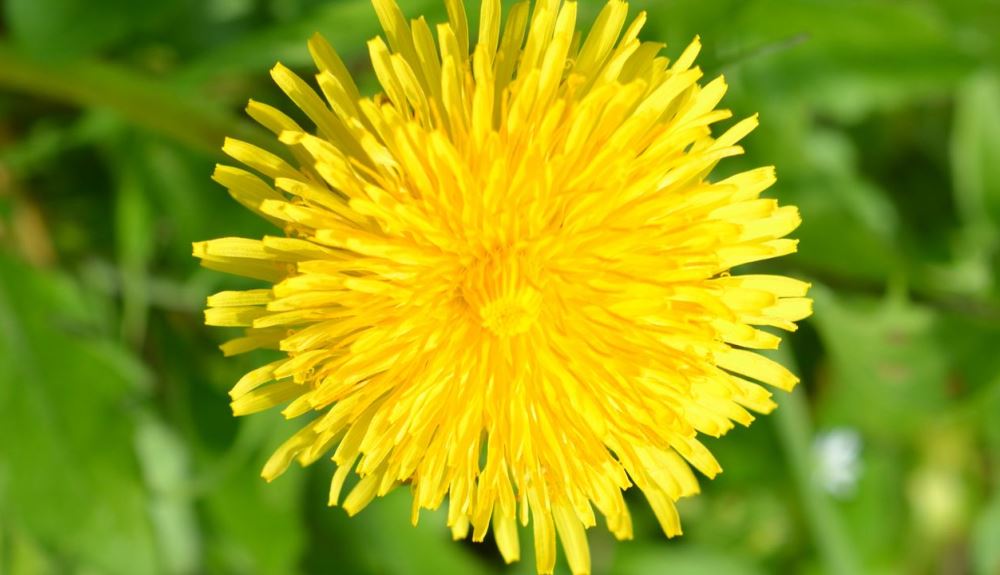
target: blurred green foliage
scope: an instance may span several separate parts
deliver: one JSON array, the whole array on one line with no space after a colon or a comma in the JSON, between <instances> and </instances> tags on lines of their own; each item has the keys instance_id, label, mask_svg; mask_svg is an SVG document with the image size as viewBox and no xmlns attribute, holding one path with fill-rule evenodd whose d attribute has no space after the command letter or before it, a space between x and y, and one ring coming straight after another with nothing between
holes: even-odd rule
<instances>
[{"instance_id":1,"label":"blurred green foliage","mask_svg":"<svg viewBox=\"0 0 1000 575\"><path fill-rule=\"evenodd\" d=\"M260 236L267 228L208 180L224 135L261 138L239 111L250 95L292 111L269 81L266 70L277 60L308 71L306 40L315 30L327 35L369 90L375 89L363 46L378 28L368 0L178 0L150 3L127 0L4 0L0 17L0 573L148 574L241 573L532 574L530 550L520 564L505 568L492 546L450 542L440 514L426 514L417 528L408 527L408 496L403 489L351 519L324 504L330 464L290 472L270 486L257 478L262 462L294 426L269 413L234 421L224 392L256 359L223 359L216 347L227 335L200 325L203 297L240 281L196 268L190 242L225 235ZM804 383L775 414L710 445L727 471L699 496L681 503L686 536L667 542L642 501L635 498L636 541L618 544L599 528L591 532L595 572L622 574L896 573L1000 574L1000 100L1000 4L992 0L917 1L635 0L633 6L651 11L645 38L666 41L673 56L697 33L707 46L700 61L709 76L724 72L731 87L725 103L741 116L760 111L763 125L747 141L748 154L721 167L722 172L775 163L780 173L774 195L802 209L800 254L765 267L813 280L817 314L788 340ZM407 14L444 18L439 0L403 0ZM600 3L582 0L584 17L592 18Z\"/></svg>"}]
</instances>

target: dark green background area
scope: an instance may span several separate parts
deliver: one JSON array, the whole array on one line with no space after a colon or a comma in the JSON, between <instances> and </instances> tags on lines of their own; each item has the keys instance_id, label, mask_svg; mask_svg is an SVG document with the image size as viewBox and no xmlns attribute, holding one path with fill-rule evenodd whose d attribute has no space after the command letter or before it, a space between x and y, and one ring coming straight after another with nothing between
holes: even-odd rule
<instances>
[{"instance_id":1,"label":"dark green background area","mask_svg":"<svg viewBox=\"0 0 1000 575\"><path fill-rule=\"evenodd\" d=\"M363 43L379 31L368 0L2 0L0 15L0 574L469 574L534 573L529 532L524 532L522 563L505 568L492 544L451 543L441 513L425 513L418 528L409 527L409 497L404 487L354 518L324 505L332 463L292 470L269 486L257 476L269 453L298 425L271 412L237 420L230 416L226 390L262 357L223 358L216 346L232 334L201 325L205 295L251 284L197 267L190 242L228 235L260 236L269 229L208 179L225 135L262 139L240 110L250 96L293 112L266 74L276 60L308 74L306 39L318 30L340 51L367 91L375 89ZM667 541L639 494L629 493L636 526L635 541L616 543L600 525L590 532L595 574L1000 574L1000 39L1000 3L977 0L926 1L638 0L632 6L651 12L644 39L665 41L673 57L698 33L706 46L699 61L708 76L725 73L731 89L724 102L739 118L759 111L762 126L745 141L747 155L720 165L720 174L774 163L780 181L769 194L801 208L800 253L756 268L812 280L816 314L788 339L780 358L796 368L804 381L776 413L710 444L726 471L680 507L686 535ZM444 19L439 0L403 0L406 15ZM582 0L583 19L592 19L601 4Z\"/></svg>"}]
</instances>

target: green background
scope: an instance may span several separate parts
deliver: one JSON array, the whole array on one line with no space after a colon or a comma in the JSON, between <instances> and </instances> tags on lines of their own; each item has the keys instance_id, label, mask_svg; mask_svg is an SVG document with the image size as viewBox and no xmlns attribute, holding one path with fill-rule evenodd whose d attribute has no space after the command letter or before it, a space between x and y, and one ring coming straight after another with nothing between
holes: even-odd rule
<instances>
[{"instance_id":1,"label":"green background","mask_svg":"<svg viewBox=\"0 0 1000 575\"><path fill-rule=\"evenodd\" d=\"M269 486L257 477L264 460L295 426L271 412L237 420L230 416L225 390L261 357L224 359L216 346L231 333L201 325L205 295L248 283L197 267L190 242L228 235L260 236L268 229L208 179L225 135L261 138L240 111L250 96L292 111L266 74L276 59L307 74L306 39L318 30L341 52L368 91L375 89L363 43L378 32L368 1L262 0L2 0L0 19L0 573L149 574L240 573L533 574L529 540L521 564L505 568L492 544L451 543L441 514L426 514L417 529L409 527L406 489L373 504L355 519L325 505L331 463L291 471ZM700 61L708 76L725 73L731 88L724 103L740 117L760 111L762 126L744 142L749 153L720 167L721 172L776 163L780 182L770 193L802 209L800 253L759 267L814 282L815 316L788 340L782 357L802 374L803 383L774 414L710 444L726 471L680 507L686 536L666 541L641 498L632 493L636 540L618 544L600 527L590 532L595 573L625 574L891 573L1000 574L1000 115L1000 4L983 1L642 1L632 3L651 12L644 38L666 41L673 57L698 33L706 46ZM444 18L439 0L402 1L406 14ZM592 18L600 4L583 0L583 19Z\"/></svg>"}]
</instances>

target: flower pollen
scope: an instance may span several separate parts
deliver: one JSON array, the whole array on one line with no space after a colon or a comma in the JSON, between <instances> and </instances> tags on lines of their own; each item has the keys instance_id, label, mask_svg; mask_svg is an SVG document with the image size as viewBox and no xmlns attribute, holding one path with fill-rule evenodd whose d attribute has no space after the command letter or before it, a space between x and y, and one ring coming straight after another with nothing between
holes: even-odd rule
<instances>
[{"instance_id":1,"label":"flower pollen","mask_svg":"<svg viewBox=\"0 0 1000 575\"><path fill-rule=\"evenodd\" d=\"M542 295L537 287L539 270L521 254L505 251L482 260L467 270L462 292L464 299L481 321L481 325L498 337L509 337L525 333L532 327L539 315L542 304Z\"/></svg>"}]
</instances>

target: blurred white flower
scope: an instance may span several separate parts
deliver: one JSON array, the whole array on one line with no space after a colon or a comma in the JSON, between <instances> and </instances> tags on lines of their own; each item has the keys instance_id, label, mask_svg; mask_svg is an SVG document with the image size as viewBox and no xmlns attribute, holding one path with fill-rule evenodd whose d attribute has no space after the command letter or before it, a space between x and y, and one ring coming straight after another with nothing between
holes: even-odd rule
<instances>
[{"instance_id":1,"label":"blurred white flower","mask_svg":"<svg viewBox=\"0 0 1000 575\"><path fill-rule=\"evenodd\" d=\"M815 464L814 474L816 479L826 491L836 497L845 498L852 496L862 470L861 454L862 442L861 436L856 430L847 428L836 428L816 435L813 445Z\"/></svg>"}]
</instances>

